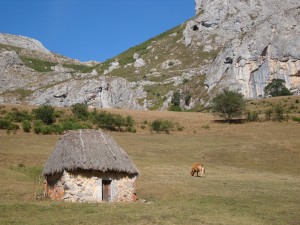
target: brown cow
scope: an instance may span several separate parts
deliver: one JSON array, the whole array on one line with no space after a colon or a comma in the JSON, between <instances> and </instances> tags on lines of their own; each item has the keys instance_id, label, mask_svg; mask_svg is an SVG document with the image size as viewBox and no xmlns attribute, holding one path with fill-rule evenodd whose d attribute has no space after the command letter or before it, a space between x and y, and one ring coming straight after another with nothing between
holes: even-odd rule
<instances>
[{"instance_id":1,"label":"brown cow","mask_svg":"<svg viewBox=\"0 0 300 225\"><path fill-rule=\"evenodd\" d=\"M205 172L205 168L204 168L203 164L199 163L194 163L192 167L191 174L193 177L196 172L197 174L197 178L198 176L199 171L200 173L200 177L204 176Z\"/></svg>"}]
</instances>

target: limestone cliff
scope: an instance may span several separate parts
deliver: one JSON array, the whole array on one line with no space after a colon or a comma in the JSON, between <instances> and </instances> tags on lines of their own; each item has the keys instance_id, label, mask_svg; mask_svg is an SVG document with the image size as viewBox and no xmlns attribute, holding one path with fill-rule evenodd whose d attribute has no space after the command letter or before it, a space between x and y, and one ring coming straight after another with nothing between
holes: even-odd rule
<instances>
[{"instance_id":1,"label":"limestone cliff","mask_svg":"<svg viewBox=\"0 0 300 225\"><path fill-rule=\"evenodd\" d=\"M118 108L143 109L142 105L138 104L138 99L143 98L145 94L140 86L138 82L129 82L125 79L119 77L105 76L105 73L99 74L96 69L101 63L95 62L82 63L76 60L61 56L51 52L44 47L40 42L30 38L6 34L0 34L0 104L27 104L36 105L49 104L55 106L67 107L77 103L82 103L86 102L90 107L101 108Z\"/></svg>"},{"instance_id":2,"label":"limestone cliff","mask_svg":"<svg viewBox=\"0 0 300 225\"><path fill-rule=\"evenodd\" d=\"M209 92L227 87L231 89L240 91L248 98L256 98L264 95L264 87L274 78L284 79L288 88L297 93L300 89L300 2L297 0L249 0L245 1L225 0L196 0L196 17L189 21L184 32L185 42L187 46L193 46L205 44L205 48L208 52L213 50L220 49L219 53L215 60L211 63L206 75L205 83Z\"/></svg>"},{"instance_id":3,"label":"limestone cliff","mask_svg":"<svg viewBox=\"0 0 300 225\"><path fill-rule=\"evenodd\" d=\"M43 46L41 42L37 40L30 38L22 36L12 35L10 34L0 33L0 42L1 44L14 46L25 49L32 50L40 52L47 54L51 54L51 52Z\"/></svg>"}]
</instances>

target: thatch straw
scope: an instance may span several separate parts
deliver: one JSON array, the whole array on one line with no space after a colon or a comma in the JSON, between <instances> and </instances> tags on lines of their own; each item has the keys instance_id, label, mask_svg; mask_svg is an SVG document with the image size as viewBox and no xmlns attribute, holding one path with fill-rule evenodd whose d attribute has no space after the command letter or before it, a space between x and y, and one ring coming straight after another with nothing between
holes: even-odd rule
<instances>
[{"instance_id":1,"label":"thatch straw","mask_svg":"<svg viewBox=\"0 0 300 225\"><path fill-rule=\"evenodd\" d=\"M43 172L43 176L62 172L65 170L71 171L80 170L89 170L107 172L107 171L116 172L122 172L130 174L137 174L139 173L129 157L117 144L109 135L100 130L78 130L74 131L70 131L61 138L46 163Z\"/></svg>"}]
</instances>

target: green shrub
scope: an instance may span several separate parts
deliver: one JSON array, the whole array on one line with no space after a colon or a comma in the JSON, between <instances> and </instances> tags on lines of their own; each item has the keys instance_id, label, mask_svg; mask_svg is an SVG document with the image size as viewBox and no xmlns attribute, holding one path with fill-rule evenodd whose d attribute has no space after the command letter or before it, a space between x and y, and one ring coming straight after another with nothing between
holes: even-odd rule
<instances>
[{"instance_id":1,"label":"green shrub","mask_svg":"<svg viewBox=\"0 0 300 225\"><path fill-rule=\"evenodd\" d=\"M54 115L55 110L54 107L53 107L49 105L43 105L38 108L33 110L34 115L36 120L41 120L47 125L49 125L55 122L55 113Z\"/></svg>"},{"instance_id":2,"label":"green shrub","mask_svg":"<svg viewBox=\"0 0 300 225\"><path fill-rule=\"evenodd\" d=\"M113 115L104 111L99 113L95 116L95 121L98 126L99 127L105 129L111 130L115 130L115 121L116 121Z\"/></svg>"},{"instance_id":3,"label":"green shrub","mask_svg":"<svg viewBox=\"0 0 300 225\"><path fill-rule=\"evenodd\" d=\"M135 125L135 121L134 120L131 116L127 116L126 119L126 124L124 124L128 127L133 127Z\"/></svg>"},{"instance_id":4,"label":"green shrub","mask_svg":"<svg viewBox=\"0 0 300 225\"><path fill-rule=\"evenodd\" d=\"M163 132L169 134L171 130L174 126L173 122L171 121L166 120L162 120L158 119L159 120L154 120L151 124L151 126L152 130L156 131L158 133Z\"/></svg>"},{"instance_id":5,"label":"green shrub","mask_svg":"<svg viewBox=\"0 0 300 225\"><path fill-rule=\"evenodd\" d=\"M42 131L42 127L34 127L34 133L36 134L40 134Z\"/></svg>"},{"instance_id":6,"label":"green shrub","mask_svg":"<svg viewBox=\"0 0 300 225\"><path fill-rule=\"evenodd\" d=\"M249 122L255 122L259 120L259 113L255 111L247 111L246 114L246 120Z\"/></svg>"},{"instance_id":7,"label":"green shrub","mask_svg":"<svg viewBox=\"0 0 300 225\"><path fill-rule=\"evenodd\" d=\"M79 123L79 122L72 119L69 119L65 121L62 124L63 131L64 130L70 130L85 129L86 127Z\"/></svg>"},{"instance_id":8,"label":"green shrub","mask_svg":"<svg viewBox=\"0 0 300 225\"><path fill-rule=\"evenodd\" d=\"M62 125L58 124L53 124L51 125L52 133L59 134L63 134L64 130Z\"/></svg>"},{"instance_id":9,"label":"green shrub","mask_svg":"<svg viewBox=\"0 0 300 225\"><path fill-rule=\"evenodd\" d=\"M41 132L43 135L48 135L53 133L53 130L51 126L47 125L46 125L42 127Z\"/></svg>"},{"instance_id":10,"label":"green shrub","mask_svg":"<svg viewBox=\"0 0 300 225\"><path fill-rule=\"evenodd\" d=\"M87 120L89 115L88 109L88 105L85 103L78 103L74 105L72 105L71 109L76 118L86 121L84 120Z\"/></svg>"},{"instance_id":11,"label":"green shrub","mask_svg":"<svg viewBox=\"0 0 300 225\"><path fill-rule=\"evenodd\" d=\"M201 126L201 127L208 130L209 128L210 130L210 128L209 124L208 124Z\"/></svg>"},{"instance_id":12,"label":"green shrub","mask_svg":"<svg viewBox=\"0 0 300 225\"><path fill-rule=\"evenodd\" d=\"M31 122L27 120L26 120L22 121L22 123L23 131L29 133L32 127L31 126Z\"/></svg>"},{"instance_id":13,"label":"green shrub","mask_svg":"<svg viewBox=\"0 0 300 225\"><path fill-rule=\"evenodd\" d=\"M64 115L64 111L60 110L62 111L54 111L54 118L60 118Z\"/></svg>"},{"instance_id":14,"label":"green shrub","mask_svg":"<svg viewBox=\"0 0 300 225\"><path fill-rule=\"evenodd\" d=\"M11 123L12 122L6 119L0 119L0 129L5 130L10 126Z\"/></svg>"},{"instance_id":15,"label":"green shrub","mask_svg":"<svg viewBox=\"0 0 300 225\"><path fill-rule=\"evenodd\" d=\"M180 97L181 97L179 92L177 91L175 92L174 92L171 100L171 104L172 104L169 108L170 111L181 111L180 102Z\"/></svg>"},{"instance_id":16,"label":"green shrub","mask_svg":"<svg viewBox=\"0 0 300 225\"><path fill-rule=\"evenodd\" d=\"M34 133L39 134L42 132L42 127L43 129L44 124L42 120L38 120L34 121L33 125L34 129L33 127Z\"/></svg>"},{"instance_id":17,"label":"green shrub","mask_svg":"<svg viewBox=\"0 0 300 225\"><path fill-rule=\"evenodd\" d=\"M182 111L181 107L178 105L174 106L176 105L172 105L169 107L169 111L174 111L178 112Z\"/></svg>"},{"instance_id":18,"label":"green shrub","mask_svg":"<svg viewBox=\"0 0 300 225\"><path fill-rule=\"evenodd\" d=\"M137 131L135 127L127 127L126 130L128 132L136 133Z\"/></svg>"},{"instance_id":19,"label":"green shrub","mask_svg":"<svg viewBox=\"0 0 300 225\"><path fill-rule=\"evenodd\" d=\"M0 119L0 129L5 130L9 133L10 131L17 132L15 131L19 129L19 126L18 125L13 123L12 121L5 119Z\"/></svg>"},{"instance_id":20,"label":"green shrub","mask_svg":"<svg viewBox=\"0 0 300 225\"><path fill-rule=\"evenodd\" d=\"M273 118L271 118L275 121L279 121L280 122L284 120L284 108L280 105L275 105L273 108Z\"/></svg>"},{"instance_id":21,"label":"green shrub","mask_svg":"<svg viewBox=\"0 0 300 225\"><path fill-rule=\"evenodd\" d=\"M18 109L13 111L12 111L8 113L7 112L6 118L7 118L15 122L21 122L25 120L30 121L32 120L32 116L28 111L24 110L20 111Z\"/></svg>"},{"instance_id":22,"label":"green shrub","mask_svg":"<svg viewBox=\"0 0 300 225\"><path fill-rule=\"evenodd\" d=\"M292 117L292 120L298 122L300 122L300 117L294 117L296 116Z\"/></svg>"},{"instance_id":23,"label":"green shrub","mask_svg":"<svg viewBox=\"0 0 300 225\"><path fill-rule=\"evenodd\" d=\"M121 115L117 114L113 114L105 111L102 111L98 113L93 113L93 122L99 127L103 129L105 129L113 131L121 131L123 130L128 131L135 130L134 126L135 122L131 116L123 117Z\"/></svg>"},{"instance_id":24,"label":"green shrub","mask_svg":"<svg viewBox=\"0 0 300 225\"><path fill-rule=\"evenodd\" d=\"M265 113L265 119L269 121L269 119L270 121L273 113L273 110L274 109L270 108L266 110Z\"/></svg>"}]
</instances>

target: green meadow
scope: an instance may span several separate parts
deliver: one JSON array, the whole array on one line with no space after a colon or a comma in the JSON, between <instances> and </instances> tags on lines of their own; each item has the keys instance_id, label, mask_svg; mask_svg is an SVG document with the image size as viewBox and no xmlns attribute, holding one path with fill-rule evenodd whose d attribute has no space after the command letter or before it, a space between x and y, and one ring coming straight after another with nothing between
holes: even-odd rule
<instances>
[{"instance_id":1,"label":"green meadow","mask_svg":"<svg viewBox=\"0 0 300 225\"><path fill-rule=\"evenodd\" d=\"M280 122L265 121L240 124L225 124L216 123L214 118L211 114L188 112L163 112L111 110L125 116L131 115L136 122L137 133L123 132L109 132L119 144L130 156L141 173L137 182L137 195L140 201L133 203L103 203L99 204L91 203L69 203L52 201L43 197L43 179L40 175L44 164L61 135L39 135L32 133L24 133L21 129L15 134L0 130L0 224L153 224L188 224L233 225L300 225L300 123L292 120ZM155 119L167 119L178 123L184 127L181 131L175 130L168 134L151 132L148 124ZM206 168L205 178L191 177L190 172L191 167L194 162L202 162ZM263 106L256 103L251 106Z\"/></svg>"}]
</instances>

